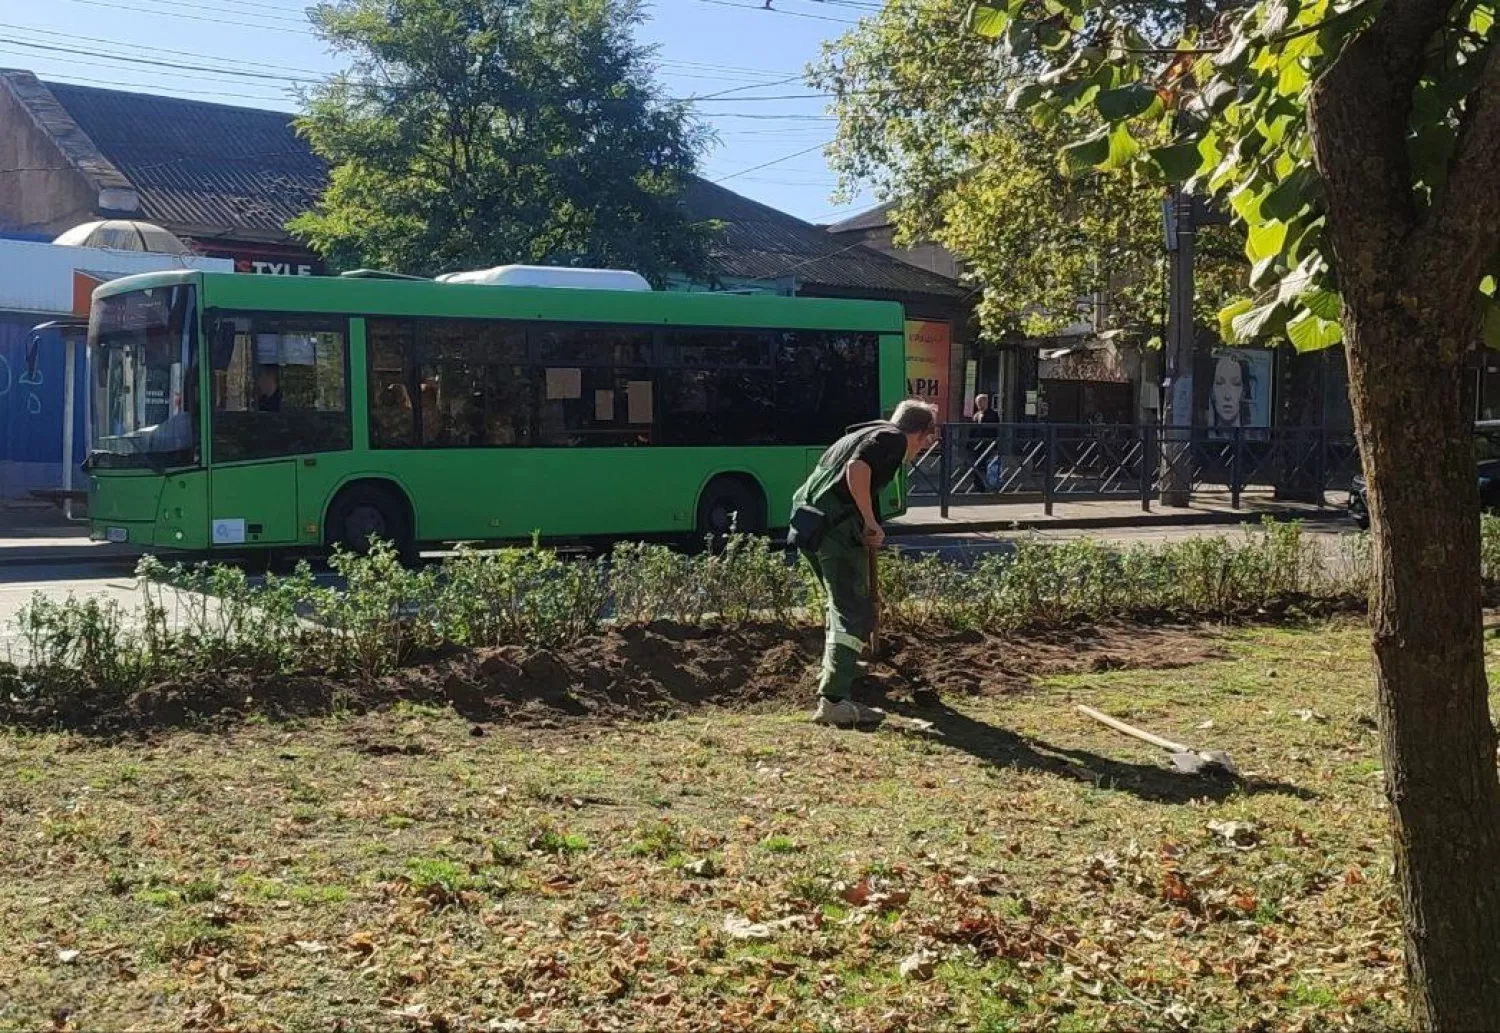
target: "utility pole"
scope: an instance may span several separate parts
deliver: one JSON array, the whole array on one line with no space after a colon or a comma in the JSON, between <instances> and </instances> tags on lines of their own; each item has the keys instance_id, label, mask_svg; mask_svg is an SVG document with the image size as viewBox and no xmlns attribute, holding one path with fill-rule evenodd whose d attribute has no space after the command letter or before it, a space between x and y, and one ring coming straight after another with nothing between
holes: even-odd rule
<instances>
[{"instance_id":1,"label":"utility pole","mask_svg":"<svg viewBox=\"0 0 1500 1033\"><path fill-rule=\"evenodd\" d=\"M1227 217L1210 209L1200 198L1175 188L1164 201L1164 221L1169 260L1168 321L1164 381L1166 392L1161 449L1163 469L1161 504L1180 508L1190 505L1191 485L1190 455L1193 421L1196 326L1195 321L1195 254L1197 226L1227 224Z\"/></svg>"}]
</instances>

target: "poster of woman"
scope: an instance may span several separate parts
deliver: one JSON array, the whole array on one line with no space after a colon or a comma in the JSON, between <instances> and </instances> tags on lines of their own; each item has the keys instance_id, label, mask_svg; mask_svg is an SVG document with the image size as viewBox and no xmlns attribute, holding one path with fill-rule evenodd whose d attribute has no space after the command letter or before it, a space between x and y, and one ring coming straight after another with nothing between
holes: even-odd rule
<instances>
[{"instance_id":1,"label":"poster of woman","mask_svg":"<svg viewBox=\"0 0 1500 1033\"><path fill-rule=\"evenodd\" d=\"M1203 425L1211 429L1268 428L1271 424L1272 366L1273 354L1270 350L1223 348L1214 350L1207 358L1204 369L1199 373Z\"/></svg>"}]
</instances>

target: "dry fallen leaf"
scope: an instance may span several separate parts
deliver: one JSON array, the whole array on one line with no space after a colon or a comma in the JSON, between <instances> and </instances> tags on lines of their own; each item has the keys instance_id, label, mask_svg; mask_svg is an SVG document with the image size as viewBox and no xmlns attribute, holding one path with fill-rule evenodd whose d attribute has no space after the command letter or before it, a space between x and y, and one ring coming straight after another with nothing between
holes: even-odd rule
<instances>
[{"instance_id":1,"label":"dry fallen leaf","mask_svg":"<svg viewBox=\"0 0 1500 1033\"><path fill-rule=\"evenodd\" d=\"M1217 834L1227 843L1241 849L1252 849L1260 842L1260 834L1253 823L1236 821L1210 821L1207 826L1209 830Z\"/></svg>"},{"instance_id":2,"label":"dry fallen leaf","mask_svg":"<svg viewBox=\"0 0 1500 1033\"><path fill-rule=\"evenodd\" d=\"M735 939L763 940L771 938L771 931L768 925L761 923L754 923L740 916L729 916L724 920L723 927L726 934Z\"/></svg>"},{"instance_id":3,"label":"dry fallen leaf","mask_svg":"<svg viewBox=\"0 0 1500 1033\"><path fill-rule=\"evenodd\" d=\"M865 878L854 884L845 888L840 895L845 902L855 906L862 906L869 902L871 895L871 890L869 879Z\"/></svg>"},{"instance_id":4,"label":"dry fallen leaf","mask_svg":"<svg viewBox=\"0 0 1500 1033\"><path fill-rule=\"evenodd\" d=\"M56 955L59 962L63 964L71 964L81 955L81 951L74 949L58 950Z\"/></svg>"},{"instance_id":5,"label":"dry fallen leaf","mask_svg":"<svg viewBox=\"0 0 1500 1033\"><path fill-rule=\"evenodd\" d=\"M369 932L362 931L351 934L344 943L345 948L354 952L367 955L375 953L376 947L372 936Z\"/></svg>"},{"instance_id":6,"label":"dry fallen leaf","mask_svg":"<svg viewBox=\"0 0 1500 1033\"><path fill-rule=\"evenodd\" d=\"M930 980L935 972L934 958L931 953L925 950L919 949L902 960L899 967L900 976L905 979L920 981Z\"/></svg>"},{"instance_id":7,"label":"dry fallen leaf","mask_svg":"<svg viewBox=\"0 0 1500 1033\"><path fill-rule=\"evenodd\" d=\"M1168 870L1165 874L1163 880L1162 894L1163 898L1172 903L1187 904L1196 900L1195 894L1178 872Z\"/></svg>"},{"instance_id":8,"label":"dry fallen leaf","mask_svg":"<svg viewBox=\"0 0 1500 1033\"><path fill-rule=\"evenodd\" d=\"M711 857L707 857L686 863L683 870L688 874L700 878L713 878L721 874L721 870Z\"/></svg>"},{"instance_id":9,"label":"dry fallen leaf","mask_svg":"<svg viewBox=\"0 0 1500 1033\"><path fill-rule=\"evenodd\" d=\"M310 941L300 940L296 942L296 946L305 953L314 954L322 953L329 950L329 946L317 941Z\"/></svg>"},{"instance_id":10,"label":"dry fallen leaf","mask_svg":"<svg viewBox=\"0 0 1500 1033\"><path fill-rule=\"evenodd\" d=\"M724 920L723 930L733 939L766 940L779 932L804 924L804 920L797 916L789 917L766 923L755 923L743 917L731 915Z\"/></svg>"}]
</instances>

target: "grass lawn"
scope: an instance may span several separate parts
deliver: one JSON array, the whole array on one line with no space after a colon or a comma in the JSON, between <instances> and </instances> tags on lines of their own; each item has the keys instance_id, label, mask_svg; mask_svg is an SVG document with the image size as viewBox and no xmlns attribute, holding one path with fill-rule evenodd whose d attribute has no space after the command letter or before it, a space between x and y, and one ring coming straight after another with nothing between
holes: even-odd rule
<instances>
[{"instance_id":1,"label":"grass lawn","mask_svg":"<svg viewBox=\"0 0 1500 1033\"><path fill-rule=\"evenodd\" d=\"M789 710L711 711L655 724L476 728L451 711L418 707L290 724L249 723L228 732L167 732L147 741L102 742L71 734L5 734L0 750L0 1029L480 1029L750 1026L811 1029L1044 1028L1345 1029L1402 1023L1402 967L1364 628L1347 625L1225 632L1224 659L1166 671L1118 670L1043 680L1031 692L972 696L920 714L934 723L859 734L817 729ZM1164 753L1091 722L1072 708L1085 702L1174 738L1228 750L1248 776L1245 788L1170 773Z\"/></svg>"}]
</instances>

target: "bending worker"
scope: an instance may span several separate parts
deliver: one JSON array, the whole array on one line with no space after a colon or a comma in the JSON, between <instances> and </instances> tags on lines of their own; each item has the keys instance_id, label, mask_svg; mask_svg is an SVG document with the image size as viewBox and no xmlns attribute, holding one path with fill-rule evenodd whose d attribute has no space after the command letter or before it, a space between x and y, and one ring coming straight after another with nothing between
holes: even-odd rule
<instances>
[{"instance_id":1,"label":"bending worker","mask_svg":"<svg viewBox=\"0 0 1500 1033\"><path fill-rule=\"evenodd\" d=\"M867 550L880 548L885 538L874 501L905 463L911 462L938 438L937 408L911 399L900 403L889 420L853 426L824 453L807 481L794 494L789 541L806 558L823 590L827 604L825 649L819 683L820 698L813 722L841 727L874 726L884 720L884 712L856 703L849 695L858 671L857 663L873 630L874 620Z\"/></svg>"}]
</instances>

